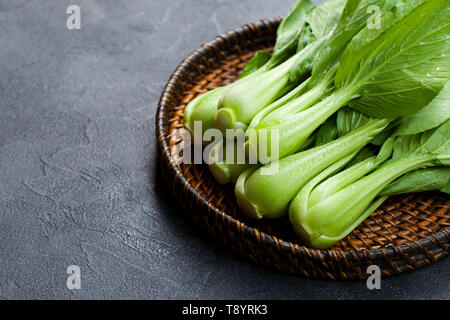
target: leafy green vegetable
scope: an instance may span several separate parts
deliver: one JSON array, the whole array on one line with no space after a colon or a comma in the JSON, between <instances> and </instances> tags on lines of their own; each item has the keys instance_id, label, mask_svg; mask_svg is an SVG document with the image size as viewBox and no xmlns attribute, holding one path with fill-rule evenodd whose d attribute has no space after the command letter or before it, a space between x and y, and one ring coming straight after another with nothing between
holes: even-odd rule
<instances>
[{"instance_id":1,"label":"leafy green vegetable","mask_svg":"<svg viewBox=\"0 0 450 320\"><path fill-rule=\"evenodd\" d=\"M212 160L209 166L209 168L215 179L221 184L236 183L239 175L249 168L254 165L249 164L249 158L246 159L247 163L246 164L232 163L225 161ZM305 81L304 85L300 86L272 104L266 108L266 112L270 112L270 109L276 109L281 105L286 104L297 97L302 94L303 88L305 88L308 82L309 81ZM304 149L312 145L316 137L314 136L309 139L303 143L297 151ZM258 117L255 117L249 127L250 129L253 123L259 122ZM264 116L263 112L259 112L258 116L263 117ZM212 154L209 159L214 159Z\"/></svg>"},{"instance_id":2,"label":"leafy green vegetable","mask_svg":"<svg viewBox=\"0 0 450 320\"><path fill-rule=\"evenodd\" d=\"M313 33L317 39L324 38L330 36L334 31L338 23L344 8L346 4L347 0L335 0L333 1L327 1L322 4L314 9L311 14L306 19Z\"/></svg>"},{"instance_id":3,"label":"leafy green vegetable","mask_svg":"<svg viewBox=\"0 0 450 320\"><path fill-rule=\"evenodd\" d=\"M348 0L343 10L343 12L331 37L321 49L314 62L311 85L315 85L322 77L326 75L333 66L338 63L339 60L344 48L357 33L367 25L368 18L372 13L368 10L370 6L378 6L381 12L388 11L395 5L396 1L390 0Z\"/></svg>"},{"instance_id":4,"label":"leafy green vegetable","mask_svg":"<svg viewBox=\"0 0 450 320\"><path fill-rule=\"evenodd\" d=\"M450 168L443 167L441 168L431 168L414 171L403 176L385 188L380 194L380 196L386 196L409 193L438 190L449 193L446 188L450 181Z\"/></svg>"},{"instance_id":5,"label":"leafy green vegetable","mask_svg":"<svg viewBox=\"0 0 450 320\"><path fill-rule=\"evenodd\" d=\"M373 146L366 146L348 165L347 169L331 176L325 172L310 181L297 195L291 206L291 218L297 223L296 228L307 238L304 232L312 234L312 230L298 225L306 223L306 218L310 213L309 209L314 207L327 199L332 198L342 190L363 178L392 156L391 162L419 156L425 154L447 154L450 149L446 143L450 134L447 127L443 126L438 130L424 130L435 117L433 110L439 110L439 106L444 103L440 94L425 108L429 111L424 113L420 123L408 122L416 135L398 136L403 131L399 130L385 141L378 155L373 157ZM447 168L433 168L410 173L392 183L376 197L383 197L393 194L431 190L444 189L448 182ZM369 118L349 109L345 108L339 111L337 117L338 131L343 134L367 122ZM359 208L363 210L362 217L376 207L374 202L367 208ZM405 121L404 130L409 131ZM356 220L355 227L360 220ZM442 159L441 164L446 163ZM375 200L377 204L380 199Z\"/></svg>"},{"instance_id":6,"label":"leafy green vegetable","mask_svg":"<svg viewBox=\"0 0 450 320\"><path fill-rule=\"evenodd\" d=\"M210 129L215 127L214 121L214 117L217 111L217 105L218 101L228 87L220 87L201 95L190 102L186 107L184 114L184 125L192 134L194 130L194 122L201 122L203 131Z\"/></svg>"},{"instance_id":7,"label":"leafy green vegetable","mask_svg":"<svg viewBox=\"0 0 450 320\"><path fill-rule=\"evenodd\" d=\"M371 120L371 118L361 113L348 108L342 108L337 113L337 117L336 122L338 134L340 136L342 136L361 126L365 124Z\"/></svg>"},{"instance_id":8,"label":"leafy green vegetable","mask_svg":"<svg viewBox=\"0 0 450 320\"><path fill-rule=\"evenodd\" d=\"M225 161L214 161L208 166L215 179L221 184L236 183L238 177L247 169L253 165L248 164L250 159L246 158L247 164L232 163ZM271 105L266 108L265 112L268 113L272 110L279 108L280 105L289 104L289 102L295 99L302 94L304 89L307 85L308 81L305 81L303 85L299 87L287 94L282 98L278 100ZM304 149L312 145L316 137L314 136L309 139L302 144L299 149L294 151L299 151ZM256 125L265 115L262 111L253 120L249 127L249 129Z\"/></svg>"},{"instance_id":9,"label":"leafy green vegetable","mask_svg":"<svg viewBox=\"0 0 450 320\"><path fill-rule=\"evenodd\" d=\"M445 193L450 194L450 181L449 181L446 186L445 186L441 189L439 190Z\"/></svg>"},{"instance_id":10,"label":"leafy green vegetable","mask_svg":"<svg viewBox=\"0 0 450 320\"><path fill-rule=\"evenodd\" d=\"M327 144L304 151L287 157L269 165L260 168L253 173L249 171L244 172L239 178L236 184L235 193L241 208L248 216L255 218L280 218L287 212L288 204L298 192L309 180L334 163L362 148L365 145L377 134L387 126L387 120L372 120L372 121L345 136ZM270 169L270 165L276 167L276 174L265 174L264 171Z\"/></svg>"},{"instance_id":11,"label":"leafy green vegetable","mask_svg":"<svg viewBox=\"0 0 450 320\"><path fill-rule=\"evenodd\" d=\"M271 55L267 50L261 50L256 53L252 58L245 66L243 71L239 77L239 79L245 78L245 77L261 68L262 67L270 60L272 56Z\"/></svg>"},{"instance_id":12,"label":"leafy green vegetable","mask_svg":"<svg viewBox=\"0 0 450 320\"><path fill-rule=\"evenodd\" d=\"M344 52L335 79L337 90L352 87L358 98L350 102L350 106L366 114L376 117L387 117L392 118L411 114L419 110L433 99L445 85L450 74L450 63L447 56L450 52L450 9L449 2L444 0L423 1L408 1L411 10L399 10L390 15L385 16L384 21L401 20L393 25L385 23L386 27L380 30L366 28L352 40ZM414 8L414 2L423 3Z\"/></svg>"},{"instance_id":13,"label":"leafy green vegetable","mask_svg":"<svg viewBox=\"0 0 450 320\"><path fill-rule=\"evenodd\" d=\"M299 236L310 245L317 248L327 248L348 235L354 228L371 214L384 200L386 196L380 194L383 190L398 178L410 172L427 167L449 165L450 161L450 120L439 127L413 136L402 136L395 139L393 158L382 164L379 168L367 175L360 178L365 172L364 167L372 161L378 160L370 158L336 175L317 186L299 192L291 204L290 209L290 219Z\"/></svg>"},{"instance_id":14,"label":"leafy green vegetable","mask_svg":"<svg viewBox=\"0 0 450 320\"><path fill-rule=\"evenodd\" d=\"M240 175L247 169L252 166L246 158L242 159L238 159L238 155L240 151L238 147L243 145L233 144L234 150L232 159L229 158L226 148L227 146L222 142L215 146L210 155L209 163L209 168L215 179L215 180L221 184L235 183ZM245 155L245 151L243 149L240 153ZM218 160L214 157L218 157L219 159L223 159L223 161Z\"/></svg>"},{"instance_id":15,"label":"leafy green vegetable","mask_svg":"<svg viewBox=\"0 0 450 320\"><path fill-rule=\"evenodd\" d=\"M376 147L371 144L367 145L358 152L352 160L348 163L347 168L349 168L371 157L376 155L377 153Z\"/></svg>"},{"instance_id":16,"label":"leafy green vegetable","mask_svg":"<svg viewBox=\"0 0 450 320\"><path fill-rule=\"evenodd\" d=\"M256 115L262 110L275 101L287 92L303 82L312 69L314 60L319 50L326 41L329 31L336 26L331 22L338 20L332 18L326 23L319 27L318 19L322 16L334 17L340 14L342 10L343 1L338 1L332 4L329 1L314 10L310 18L312 25L304 25L303 30L309 30L303 35L313 41L304 47L299 45L303 49L281 65L274 69L261 75L251 83L247 83L237 86L226 92L219 104L219 106L215 121L216 127L224 131L230 128L241 129L245 129ZM319 99L323 96L323 92L316 98ZM305 14L305 18L309 17ZM318 34L314 34L315 30ZM301 109L306 109L306 106ZM320 14L318 11L320 7Z\"/></svg>"},{"instance_id":17,"label":"leafy green vegetable","mask_svg":"<svg viewBox=\"0 0 450 320\"><path fill-rule=\"evenodd\" d=\"M336 122L336 117L330 117L320 128L317 134L316 141L315 140L316 146L320 146L330 142L334 140L338 135L338 130Z\"/></svg>"},{"instance_id":18,"label":"leafy green vegetable","mask_svg":"<svg viewBox=\"0 0 450 320\"><path fill-rule=\"evenodd\" d=\"M273 57L269 63L269 68L275 67L281 62L286 60L296 52L301 36L306 36L308 35L302 34L303 28L308 15L313 11L316 6L314 4L311 0L296 0L289 13L282 21L277 30L277 40L274 49Z\"/></svg>"},{"instance_id":19,"label":"leafy green vegetable","mask_svg":"<svg viewBox=\"0 0 450 320\"><path fill-rule=\"evenodd\" d=\"M309 59L299 60L296 62L290 70L290 77L291 81L296 81L303 76L305 70L313 70L313 63L316 62L316 58L320 53L323 48L336 28L346 3L346 0L336 0L334 1L327 1L315 8L307 18L307 23L311 30L311 34L315 41L314 51L309 55ZM328 69L332 69L331 65ZM309 28L305 28L306 31Z\"/></svg>"},{"instance_id":20,"label":"leafy green vegetable","mask_svg":"<svg viewBox=\"0 0 450 320\"><path fill-rule=\"evenodd\" d=\"M221 142L210 149L210 170L219 183L235 183L235 194L239 206L250 218L282 218L287 213L295 231L308 245L318 248L328 248L347 235L374 211L390 195L431 190L439 190L450 194L450 43L450 2L446 0L330 0L315 8L310 0L297 0L290 12L278 28L276 45L272 56L266 51L259 51L246 66L239 80L228 86L206 93L189 104L185 112L186 127L191 129L194 121L201 121L205 128L215 127L224 132L229 129L244 129L247 135L231 140L231 154ZM373 8L378 8L381 14L378 27L369 23L374 16ZM224 161L219 161L218 154L225 154ZM237 151L245 156L237 161Z\"/></svg>"},{"instance_id":21,"label":"leafy green vegetable","mask_svg":"<svg viewBox=\"0 0 450 320\"><path fill-rule=\"evenodd\" d=\"M304 95L309 82L309 78L300 85L282 97L259 112L252 120L247 130L251 129L258 125L264 119L270 114L279 109L284 108L288 105L296 104L297 99Z\"/></svg>"},{"instance_id":22,"label":"leafy green vegetable","mask_svg":"<svg viewBox=\"0 0 450 320\"><path fill-rule=\"evenodd\" d=\"M215 127L214 118L217 112L219 103L225 92L234 86L241 85L260 73L268 71L283 62L295 53L296 46L302 41L301 37L306 37L303 41L305 45L309 44L309 41L313 41L308 34L302 32L306 17L316 6L309 0L297 0L287 16L283 20L277 31L277 39L273 55L263 66L262 63L267 57L267 53L258 53L248 66L239 80L227 86L215 89L200 96L191 101L186 107L184 117L184 121L185 127L193 133L194 122L201 122L204 131Z\"/></svg>"},{"instance_id":23,"label":"leafy green vegetable","mask_svg":"<svg viewBox=\"0 0 450 320\"><path fill-rule=\"evenodd\" d=\"M401 10L385 13L382 21L389 20L393 21L381 31L368 28L363 29L349 44L343 54L335 76L336 91L322 101L307 110L292 114L284 114L278 117L271 117L269 121L260 123L254 130L277 131L279 139L279 152L281 158L296 149L315 130L333 114L347 104L370 116L381 118L393 118L415 112L429 103L444 86L450 76L449 61L446 57L450 47L448 33L450 33L449 4L444 0L434 0L429 2L411 1L408 5L411 10ZM256 150L259 146L258 139L255 139L255 145L250 145L250 150ZM271 134L267 144L271 143ZM419 50L420 60L417 54ZM403 89L399 89L402 84Z\"/></svg>"},{"instance_id":24,"label":"leafy green vegetable","mask_svg":"<svg viewBox=\"0 0 450 320\"><path fill-rule=\"evenodd\" d=\"M435 98L432 102L416 113L406 117L402 118L400 126L396 129L396 135L409 135L418 133L435 128L450 118L450 81L447 84Z\"/></svg>"},{"instance_id":25,"label":"leafy green vegetable","mask_svg":"<svg viewBox=\"0 0 450 320\"><path fill-rule=\"evenodd\" d=\"M261 74L242 84L231 87L223 96L219 103L218 110L215 119L215 126L224 132L227 129L247 129L248 125L256 114L294 88L305 79L299 76L294 83L291 78L289 71L294 65L300 68L303 76L307 74L318 44L315 42L306 47L294 56L279 66L271 70Z\"/></svg>"},{"instance_id":26,"label":"leafy green vegetable","mask_svg":"<svg viewBox=\"0 0 450 320\"><path fill-rule=\"evenodd\" d=\"M313 10L311 14L306 17L307 20L306 25L301 28L302 32L298 49L303 52L291 60L293 65L290 71L290 76L289 81L297 83L301 82L303 75L311 70L313 59L317 51L323 43L323 39L333 30L346 1L340 0L338 1L327 1L320 6ZM329 85L332 79L328 77L327 82L324 81L313 90L302 96L308 84L309 80L305 80L297 87L259 112L252 120L248 127L249 129L254 127L273 111L278 110L277 112L290 112L292 108L300 108L305 109L317 102L320 97L326 94ZM212 173L222 183L235 182L235 175L247 167L239 164L235 164L220 162L214 162L210 167ZM226 110L224 115L216 117L221 119L216 122L216 125L223 130L228 126L230 118L230 111ZM264 57L261 58L257 57L254 62L250 64L249 69L254 65L261 64ZM304 147L312 139L307 139L307 141L302 142L297 149L292 150L292 153ZM235 123L232 126L245 128L245 124ZM319 21L324 18L327 22ZM225 125L222 124L225 119Z\"/></svg>"},{"instance_id":27,"label":"leafy green vegetable","mask_svg":"<svg viewBox=\"0 0 450 320\"><path fill-rule=\"evenodd\" d=\"M259 69L232 83L227 86L216 88L201 95L192 100L186 107L184 113L184 126L194 135L194 123L199 121L202 125L202 133L209 129L215 128L215 123L214 118L217 112L219 102L225 92L234 86L244 82L250 81L252 78L265 71L265 67L264 66ZM202 140L200 136L198 140Z\"/></svg>"}]
</instances>

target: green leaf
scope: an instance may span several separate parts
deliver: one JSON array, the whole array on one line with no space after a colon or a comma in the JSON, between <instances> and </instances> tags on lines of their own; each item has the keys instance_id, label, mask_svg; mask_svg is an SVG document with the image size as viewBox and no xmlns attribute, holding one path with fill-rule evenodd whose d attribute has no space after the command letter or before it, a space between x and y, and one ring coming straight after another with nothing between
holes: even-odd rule
<instances>
[{"instance_id":1,"label":"green leaf","mask_svg":"<svg viewBox=\"0 0 450 320\"><path fill-rule=\"evenodd\" d=\"M325 40L321 39L307 45L301 52L301 53L295 61L289 71L289 78L292 83L297 83L305 78L309 75L311 70L313 66L314 59Z\"/></svg>"},{"instance_id":2,"label":"green leaf","mask_svg":"<svg viewBox=\"0 0 450 320\"><path fill-rule=\"evenodd\" d=\"M302 29L299 39L297 47L297 53L301 51L307 46L312 43L316 41L317 39L312 30L310 26L305 24L305 25Z\"/></svg>"},{"instance_id":3,"label":"green leaf","mask_svg":"<svg viewBox=\"0 0 450 320\"><path fill-rule=\"evenodd\" d=\"M431 137L435 130L431 130L425 132L414 135L401 136L397 137L394 144L393 159L396 160L408 157L413 154L418 153L425 142Z\"/></svg>"},{"instance_id":4,"label":"green leaf","mask_svg":"<svg viewBox=\"0 0 450 320\"><path fill-rule=\"evenodd\" d=\"M275 66L293 54L296 50L299 42L299 38L302 33L302 29L304 26L306 18L313 10L316 7L311 0L296 0L296 1L288 14L282 21L277 31L277 38L272 59L270 62L271 66Z\"/></svg>"},{"instance_id":5,"label":"green leaf","mask_svg":"<svg viewBox=\"0 0 450 320\"><path fill-rule=\"evenodd\" d=\"M387 128L373 139L371 143L372 144L376 146L380 146L391 136L392 136L395 126L394 127L392 126L396 124L395 121L394 119Z\"/></svg>"},{"instance_id":6,"label":"green leaf","mask_svg":"<svg viewBox=\"0 0 450 320\"><path fill-rule=\"evenodd\" d=\"M336 28L344 8L347 1L345 0L328 0L314 9L311 14L307 19L307 21L314 35L318 39L329 36Z\"/></svg>"},{"instance_id":7,"label":"green leaf","mask_svg":"<svg viewBox=\"0 0 450 320\"><path fill-rule=\"evenodd\" d=\"M337 88L354 88L355 92L359 92L359 97L350 103L350 107L354 108L371 116L389 118L408 115L416 112L426 105L439 93L450 77L450 6L447 0L418 1L411 0L408 4L408 9L419 4L414 10L394 10L384 16L381 30L365 28L350 43L344 52L336 75L335 82Z\"/></svg>"},{"instance_id":8,"label":"green leaf","mask_svg":"<svg viewBox=\"0 0 450 320\"><path fill-rule=\"evenodd\" d=\"M310 71L312 69L314 60L336 27L343 10L346 0L328 0L313 10L311 14L307 17L306 22L307 26L303 27L303 33L300 39L297 51L306 47L310 47L309 51L300 58L290 70L291 77L291 81L296 82L300 80L300 78L305 76L306 71Z\"/></svg>"},{"instance_id":9,"label":"green leaf","mask_svg":"<svg viewBox=\"0 0 450 320\"><path fill-rule=\"evenodd\" d=\"M265 50L261 50L256 53L252 58L245 66L243 71L239 77L239 79L241 79L245 77L264 66L271 58L271 54L267 51Z\"/></svg>"},{"instance_id":10,"label":"green leaf","mask_svg":"<svg viewBox=\"0 0 450 320\"><path fill-rule=\"evenodd\" d=\"M425 154L442 155L450 155L450 120L448 120L438 128L432 129L418 134L401 136L397 137L394 144L394 151L393 158L394 160L404 158L413 155Z\"/></svg>"},{"instance_id":11,"label":"green leaf","mask_svg":"<svg viewBox=\"0 0 450 320\"><path fill-rule=\"evenodd\" d=\"M292 155L286 157L269 165L262 167L249 176L240 176L234 193L240 198L240 206L244 213L252 217L279 218L286 213L289 203L306 183L333 164L360 149L365 145L388 124L383 120L375 120L341 138L322 146L317 147ZM271 174L264 173L264 171L271 168L277 171Z\"/></svg>"},{"instance_id":12,"label":"green leaf","mask_svg":"<svg viewBox=\"0 0 450 320\"><path fill-rule=\"evenodd\" d=\"M392 8L396 1L390 0L348 0L344 8L337 25L333 33L327 42L321 49L314 62L314 66L312 74L312 84L316 83L338 62L342 52L345 47L349 42L359 31L365 27L369 18L373 13L368 9L372 6L378 6L382 12L386 11Z\"/></svg>"},{"instance_id":13,"label":"green leaf","mask_svg":"<svg viewBox=\"0 0 450 320\"><path fill-rule=\"evenodd\" d=\"M389 10L397 4L397 0L348 0L345 6L344 11L341 17L338 25L336 29L335 34L339 34L346 31L353 30L360 30L365 27L370 16L374 13L368 9L372 6L378 6L381 12Z\"/></svg>"},{"instance_id":14,"label":"green leaf","mask_svg":"<svg viewBox=\"0 0 450 320\"><path fill-rule=\"evenodd\" d=\"M417 192L445 189L448 185L450 181L450 168L430 168L428 169L424 169L411 172L398 179L385 188L379 195L393 195Z\"/></svg>"},{"instance_id":15,"label":"green leaf","mask_svg":"<svg viewBox=\"0 0 450 320\"><path fill-rule=\"evenodd\" d=\"M418 133L435 128L443 123L450 118L450 82L445 86L441 91L429 104L415 114L402 118L400 126L396 129L396 135L409 135Z\"/></svg>"},{"instance_id":16,"label":"green leaf","mask_svg":"<svg viewBox=\"0 0 450 320\"><path fill-rule=\"evenodd\" d=\"M377 153L376 148L376 147L370 144L368 145L367 145L358 152L355 156L349 163L347 166L347 168L349 168L361 162L370 158L376 154Z\"/></svg>"},{"instance_id":17,"label":"green leaf","mask_svg":"<svg viewBox=\"0 0 450 320\"><path fill-rule=\"evenodd\" d=\"M338 135L338 131L336 121L336 117L332 116L321 126L317 134L316 140L315 143L316 146L320 146L335 140Z\"/></svg>"},{"instance_id":18,"label":"green leaf","mask_svg":"<svg viewBox=\"0 0 450 320\"><path fill-rule=\"evenodd\" d=\"M337 113L337 126L338 136L341 137L358 128L372 120L371 118L359 112L349 108L341 108Z\"/></svg>"},{"instance_id":19,"label":"green leaf","mask_svg":"<svg viewBox=\"0 0 450 320\"><path fill-rule=\"evenodd\" d=\"M450 155L450 120L448 120L435 130L431 136L423 145L420 151L438 155L441 154L445 154Z\"/></svg>"}]
</instances>

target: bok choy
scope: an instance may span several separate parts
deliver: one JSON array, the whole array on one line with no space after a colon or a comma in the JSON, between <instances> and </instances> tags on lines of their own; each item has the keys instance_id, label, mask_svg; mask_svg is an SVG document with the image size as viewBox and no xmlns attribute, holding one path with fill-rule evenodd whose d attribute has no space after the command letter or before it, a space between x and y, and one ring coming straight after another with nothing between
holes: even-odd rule
<instances>
[{"instance_id":1,"label":"bok choy","mask_svg":"<svg viewBox=\"0 0 450 320\"><path fill-rule=\"evenodd\" d=\"M210 91L199 96L190 102L185 109L184 120L185 127L193 133L194 122L201 122L202 126L203 132L207 130L215 127L214 120L220 100L226 91L235 86L244 84L252 81L252 78L269 71L285 61L293 55L298 50L300 50L309 43L308 38L308 34L303 30L306 17L316 6L310 0L297 0L288 15L284 18L277 31L277 40L273 54L269 59L269 53L263 51L253 57L245 69L241 79L227 86L218 88Z\"/></svg>"},{"instance_id":2,"label":"bok choy","mask_svg":"<svg viewBox=\"0 0 450 320\"><path fill-rule=\"evenodd\" d=\"M450 166L450 120L439 127L416 135L401 136L396 139L392 158L381 165L378 169L348 185L338 190L331 190L320 197L309 197L312 188L303 188L292 202L289 209L290 220L297 234L308 244L316 248L328 248L346 236L373 212L386 199L386 195L380 195L384 189L397 179L406 174L425 167ZM309 183L314 186L316 180Z\"/></svg>"},{"instance_id":3,"label":"bok choy","mask_svg":"<svg viewBox=\"0 0 450 320\"><path fill-rule=\"evenodd\" d=\"M442 114L442 107L450 104L450 83L448 83L435 99L413 117L404 118L391 136L385 142L378 155L366 159L333 176L328 177L336 172L324 171L309 182L298 194L290 205L290 219L299 235L312 246L322 248L330 246L344 237L369 215L390 195L431 190L441 190L446 192L450 177L448 168L442 167L450 165L450 114ZM362 117L356 117L349 111L341 117L342 128L348 126L349 120L357 123L357 118L367 121ZM324 222L329 221L333 228ZM436 168L423 169L432 166Z\"/></svg>"},{"instance_id":4,"label":"bok choy","mask_svg":"<svg viewBox=\"0 0 450 320\"><path fill-rule=\"evenodd\" d=\"M391 195L436 190L450 194L450 3L446 0L330 0L317 7L309 0L298 0L279 27L273 55L266 51L260 51L251 59L236 82L201 95L188 105L185 112L185 125L191 132L195 121L201 121L204 129L215 128L218 133L233 133L230 138L205 149L210 170L219 184L234 183L236 202L243 213L254 219L276 219L288 216L294 230L307 245L318 248L329 248L352 231ZM371 22L374 12L377 7L375 20Z\"/></svg>"},{"instance_id":5,"label":"bok choy","mask_svg":"<svg viewBox=\"0 0 450 320\"><path fill-rule=\"evenodd\" d=\"M338 65L334 81L335 89L333 93L317 104L303 111L293 113L289 112L260 123L253 128L256 138L248 142L250 153L259 154L261 136L267 136L267 144L270 144L272 131L276 131L279 142L279 158L289 154L305 141L309 136L315 130L339 109L348 104L353 108L371 116L382 118L392 118L412 114L420 109L433 99L446 83L450 73L450 65L448 57L450 46L449 4L446 0L424 1L411 0L401 10L396 7L383 15L381 30L365 28L353 38L346 48Z\"/></svg>"}]
</instances>

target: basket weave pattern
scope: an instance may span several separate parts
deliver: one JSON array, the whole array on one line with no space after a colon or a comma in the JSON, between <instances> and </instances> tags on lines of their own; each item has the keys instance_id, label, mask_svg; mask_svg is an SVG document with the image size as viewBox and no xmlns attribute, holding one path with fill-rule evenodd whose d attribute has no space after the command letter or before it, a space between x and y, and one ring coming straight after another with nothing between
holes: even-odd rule
<instances>
[{"instance_id":1,"label":"basket weave pattern","mask_svg":"<svg viewBox=\"0 0 450 320\"><path fill-rule=\"evenodd\" d=\"M210 90L234 82L246 63L257 50L272 48L279 19L246 26L218 37L214 41L204 45L184 60L171 77L161 97L157 117L156 130L162 175L172 196L183 210L191 214L195 222L220 242L256 262L285 272L330 279L362 279L367 277L366 268L374 264L380 266L384 275L392 275L415 269L434 262L448 255L450 251L450 201L447 196L439 192L415 194L391 197L363 223L346 238L329 250L318 250L305 247L297 239L287 219L276 221L251 221L239 212L231 186L222 186L215 182L206 165L195 165L177 164L171 155L174 147L182 141L173 134L175 130L183 127L183 116L186 105L197 96Z\"/></svg>"}]
</instances>

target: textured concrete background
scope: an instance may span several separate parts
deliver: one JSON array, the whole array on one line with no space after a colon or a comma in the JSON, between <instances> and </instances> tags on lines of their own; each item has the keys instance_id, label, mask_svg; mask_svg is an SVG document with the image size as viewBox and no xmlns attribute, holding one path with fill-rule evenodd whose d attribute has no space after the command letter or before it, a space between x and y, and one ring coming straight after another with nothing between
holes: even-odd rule
<instances>
[{"instance_id":1,"label":"textured concrete background","mask_svg":"<svg viewBox=\"0 0 450 320\"><path fill-rule=\"evenodd\" d=\"M285 275L252 264L214 244L183 215L165 195L157 174L154 129L154 121L158 98L167 79L180 61L203 42L211 40L218 34L250 22L285 14L293 1L243 0L1 0L0 6L0 298L49 298L78 299L82 298L209 299L305 299L328 298L346 299L363 298L450 298L450 259L445 260L419 271L383 280L381 291L368 291L364 282L330 282ZM70 291L66 288L66 268L71 264L80 265L82 274L82 290ZM71 4L81 5L82 29L74 32L66 28L66 8Z\"/></svg>"}]
</instances>

